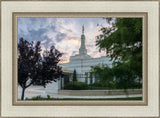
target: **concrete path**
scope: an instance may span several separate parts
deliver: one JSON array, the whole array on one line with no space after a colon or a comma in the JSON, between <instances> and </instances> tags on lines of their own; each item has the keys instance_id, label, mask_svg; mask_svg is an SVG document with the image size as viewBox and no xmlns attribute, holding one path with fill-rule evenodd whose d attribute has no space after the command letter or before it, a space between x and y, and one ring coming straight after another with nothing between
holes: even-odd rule
<instances>
[{"instance_id":1,"label":"concrete path","mask_svg":"<svg viewBox=\"0 0 160 118\"><path fill-rule=\"evenodd\" d=\"M25 92L25 99L26 97L28 98L37 97L35 96L40 96L46 98L47 98L47 94L45 92L45 88L41 86L32 86L28 88L27 88ZM92 98L90 99L99 98L126 98L127 96L125 95L114 95L100 96L74 96L64 95L54 94L50 94L49 93L50 97L55 98ZM22 98L21 97L22 88L20 87L18 87L18 99ZM142 94L138 94L134 95L128 95L129 98L130 97L142 97Z\"/></svg>"},{"instance_id":2,"label":"concrete path","mask_svg":"<svg viewBox=\"0 0 160 118\"><path fill-rule=\"evenodd\" d=\"M47 95L45 93L45 88L42 86L32 86L28 87L25 91L25 96L24 94L25 97L23 98L30 98L35 97L40 95L42 97L46 97ZM18 99L22 98L21 97L22 91L22 89L19 85L18 88Z\"/></svg>"},{"instance_id":3,"label":"concrete path","mask_svg":"<svg viewBox=\"0 0 160 118\"><path fill-rule=\"evenodd\" d=\"M100 96L73 96L63 95L53 94L49 96L52 96L50 97L57 98L88 98L92 99L97 98L121 98L134 97L142 97L142 95L141 94L131 95L128 96L124 95L114 95Z\"/></svg>"}]
</instances>

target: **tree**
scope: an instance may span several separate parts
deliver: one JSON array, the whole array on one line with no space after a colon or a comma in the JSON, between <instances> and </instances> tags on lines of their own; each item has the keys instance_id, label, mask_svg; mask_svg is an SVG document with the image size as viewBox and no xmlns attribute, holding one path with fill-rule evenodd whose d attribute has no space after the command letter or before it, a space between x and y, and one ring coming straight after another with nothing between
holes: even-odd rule
<instances>
[{"instance_id":1,"label":"tree","mask_svg":"<svg viewBox=\"0 0 160 118\"><path fill-rule=\"evenodd\" d=\"M99 83L101 83L102 86L106 87L110 87L111 82L113 82L113 73L111 68L107 65L98 65L91 67L91 70L90 75L92 76L93 75L97 77L98 77Z\"/></svg>"},{"instance_id":2,"label":"tree","mask_svg":"<svg viewBox=\"0 0 160 118\"><path fill-rule=\"evenodd\" d=\"M48 51L49 50L44 51L43 56L42 64L40 65L39 74L39 79L42 80L42 85L45 87L47 83L51 83L52 81L56 81L55 82L62 77L63 77L63 74L62 67L59 66L58 63L60 60L61 55L62 57L62 53L60 53L57 49L56 50L54 46L51 46L50 50Z\"/></svg>"},{"instance_id":3,"label":"tree","mask_svg":"<svg viewBox=\"0 0 160 118\"><path fill-rule=\"evenodd\" d=\"M77 79L76 70L74 68L73 77L73 81L77 81Z\"/></svg>"},{"instance_id":4,"label":"tree","mask_svg":"<svg viewBox=\"0 0 160 118\"><path fill-rule=\"evenodd\" d=\"M25 40L22 38L20 38L18 45L18 83L22 88L22 93L21 100L25 99L24 98L24 94L26 89L27 88L32 85L32 84L38 80L40 80L42 81L42 85L45 87L46 84L52 81L54 81L62 76L63 76L61 68L57 65L59 61L59 57L62 55L59 51L52 47L51 48L47 56L46 57L42 57L40 53L41 51L40 41L37 41L36 45L35 43L35 46L33 42L29 42Z\"/></svg>"},{"instance_id":5,"label":"tree","mask_svg":"<svg viewBox=\"0 0 160 118\"><path fill-rule=\"evenodd\" d=\"M139 78L141 79L142 77L142 19L140 18L119 18L115 19L107 19L107 22L112 26L108 27L102 27L101 30L102 33L98 36L97 37L96 45L99 46L100 50L105 50L107 54L111 57L111 60L113 60L113 68L116 78L118 78L126 84L130 84L134 79ZM128 86L124 87L127 88Z\"/></svg>"}]
</instances>

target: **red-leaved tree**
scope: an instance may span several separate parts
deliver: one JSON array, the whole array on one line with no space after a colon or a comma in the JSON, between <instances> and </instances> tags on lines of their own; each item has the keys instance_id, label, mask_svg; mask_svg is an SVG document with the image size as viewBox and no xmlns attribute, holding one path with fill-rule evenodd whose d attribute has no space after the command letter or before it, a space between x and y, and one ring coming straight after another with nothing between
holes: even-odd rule
<instances>
[{"instance_id":1,"label":"red-leaved tree","mask_svg":"<svg viewBox=\"0 0 160 118\"><path fill-rule=\"evenodd\" d=\"M62 56L62 52L61 54L53 45L48 52L48 50L46 50L41 56L41 51L40 41L36 41L38 42L34 45L34 43L33 42L29 42L25 40L22 38L20 38L18 45L18 83L22 88L22 93L21 100L25 99L24 98L24 94L26 89L27 88L37 81L41 81L41 85L42 85L45 87L47 83L50 83L59 79L63 76L62 68L58 65L58 61L59 63L60 59L58 59Z\"/></svg>"}]
</instances>

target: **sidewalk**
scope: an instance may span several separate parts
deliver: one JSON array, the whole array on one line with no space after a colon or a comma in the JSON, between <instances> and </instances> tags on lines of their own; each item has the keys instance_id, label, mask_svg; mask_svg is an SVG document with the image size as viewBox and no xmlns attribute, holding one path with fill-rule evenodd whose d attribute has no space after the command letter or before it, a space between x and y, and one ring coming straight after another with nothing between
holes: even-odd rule
<instances>
[{"instance_id":1,"label":"sidewalk","mask_svg":"<svg viewBox=\"0 0 160 118\"><path fill-rule=\"evenodd\" d=\"M134 97L142 97L142 94L131 95L125 96L127 95L115 95L99 96L71 96L67 95L53 94L46 94L45 92L45 88L41 86L32 86L28 88L27 88L25 92L25 99L26 97L28 98L37 97L35 96L40 96L46 98L47 98L47 95L50 95L51 98L92 98L90 99L97 98L119 98ZM21 87L18 87L18 99L22 98L21 97L21 93L22 91Z\"/></svg>"},{"instance_id":2,"label":"sidewalk","mask_svg":"<svg viewBox=\"0 0 160 118\"><path fill-rule=\"evenodd\" d=\"M121 98L134 97L142 97L142 94L131 95L125 96L127 95L114 95L100 96L73 96L61 95L57 94L53 94L51 95L50 96L50 97L55 98L92 98L90 99L99 98Z\"/></svg>"}]
</instances>

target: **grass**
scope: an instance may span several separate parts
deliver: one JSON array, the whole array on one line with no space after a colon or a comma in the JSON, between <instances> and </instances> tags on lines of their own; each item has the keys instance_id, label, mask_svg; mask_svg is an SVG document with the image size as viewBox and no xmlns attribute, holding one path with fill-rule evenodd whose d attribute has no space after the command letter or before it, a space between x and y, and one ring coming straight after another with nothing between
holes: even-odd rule
<instances>
[{"instance_id":1,"label":"grass","mask_svg":"<svg viewBox=\"0 0 160 118\"><path fill-rule=\"evenodd\" d=\"M26 100L142 100L142 97L136 97L130 98L132 97L128 98L93 98L95 99L87 98L43 98L39 96L35 97L34 97L30 99L27 98Z\"/></svg>"}]
</instances>

